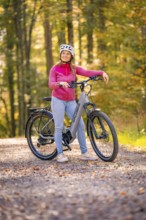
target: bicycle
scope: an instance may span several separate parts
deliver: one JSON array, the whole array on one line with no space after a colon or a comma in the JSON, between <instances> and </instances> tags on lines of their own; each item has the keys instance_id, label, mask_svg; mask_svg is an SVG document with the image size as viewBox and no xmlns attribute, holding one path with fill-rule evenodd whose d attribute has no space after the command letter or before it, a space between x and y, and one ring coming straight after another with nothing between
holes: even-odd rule
<instances>
[{"instance_id":1,"label":"bicycle","mask_svg":"<svg viewBox=\"0 0 146 220\"><path fill-rule=\"evenodd\" d=\"M97 80L95 81L102 79L99 77L91 77L86 80L79 82L70 82L70 88L74 88L80 85L81 93L72 120L70 127L64 127L62 135L62 143L64 147L63 151L67 150L71 150L70 144L75 140L79 121L81 117L84 109L87 117L86 130L92 147L95 152L100 159L106 162L112 162L117 157L119 145L118 147L118 140L117 136L116 131L112 122L106 114L99 109L97 109L95 104L89 101L88 96L92 89L92 86L87 83L91 80ZM57 150L55 146L54 133L54 122L53 115L51 111L50 105L43 108L30 108L30 115L27 121L25 131L25 135L27 139L28 144L33 154L40 159L45 160L51 160L57 156ZM46 97L41 100L47 101L51 102L51 97ZM90 91L85 92L85 87L88 86Z\"/></svg>"}]
</instances>

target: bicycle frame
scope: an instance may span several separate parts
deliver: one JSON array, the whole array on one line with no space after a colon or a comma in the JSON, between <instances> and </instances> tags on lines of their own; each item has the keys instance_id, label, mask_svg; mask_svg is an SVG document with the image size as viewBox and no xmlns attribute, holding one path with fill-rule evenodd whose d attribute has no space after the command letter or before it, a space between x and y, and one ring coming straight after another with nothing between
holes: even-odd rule
<instances>
[{"instance_id":1,"label":"bicycle frame","mask_svg":"<svg viewBox=\"0 0 146 220\"><path fill-rule=\"evenodd\" d=\"M79 122L81 118L84 107L85 102L86 103L89 103L89 100L85 91L81 91L83 92L80 94L79 100L74 113L71 125L69 129L71 133L72 138L70 142L70 143L73 142L76 137L76 134L78 127Z\"/></svg>"},{"instance_id":2,"label":"bicycle frame","mask_svg":"<svg viewBox=\"0 0 146 220\"><path fill-rule=\"evenodd\" d=\"M79 100L76 106L70 126L71 127L64 127L62 134L62 145L65 147L62 151L71 150L70 145L75 139L79 124L82 116L83 110L85 110L87 120L86 124L87 134L89 138L91 145L97 155L104 161L109 162L113 161L116 157L118 152L118 140L117 136L116 131L109 117L103 112L98 109L95 104L89 101L88 96L92 88L92 85L86 83L90 80L97 80L101 78L90 77L86 80L81 82L71 82L69 85L70 88L74 88L76 85L80 85L81 92L80 93ZM54 131L55 127L54 122L53 115L50 109L50 105L44 108L30 108L30 115L28 119L26 124L26 128L25 132L29 147L34 155L41 159L46 160L51 160L57 156L57 149L54 143L55 142L54 135ZM51 101L51 97L46 97L42 99L46 101ZM85 89L85 86L89 86L88 93Z\"/></svg>"},{"instance_id":3,"label":"bicycle frame","mask_svg":"<svg viewBox=\"0 0 146 220\"><path fill-rule=\"evenodd\" d=\"M78 127L84 108L86 111L87 116L92 112L87 110L87 106L91 105L94 109L96 108L95 104L89 102L88 96L86 92L84 90L84 86L85 88L86 84L90 79L87 80L82 82L82 84L73 82L73 85L77 84L81 85L81 91L82 91L79 97L79 100L76 107L72 120L70 127L66 129L64 129L63 133L66 134L69 130L69 135L70 137L67 142L68 142L67 144L71 143L75 140ZM46 109L38 108L34 109L36 108L32 109L30 109L30 116L27 122L26 126L26 128L29 121L30 119L31 121L31 116L39 111L41 111L43 116L43 113L48 110ZM46 137L39 132L40 137L47 140L54 140L54 137ZM50 122L51 121L48 121L41 130L45 129ZM49 98L44 98L43 100L51 101L51 99ZM52 118L49 120L53 120L53 115ZM50 112L50 108L49 111L51 115L52 113ZM95 130L94 127L93 130Z\"/></svg>"}]
</instances>

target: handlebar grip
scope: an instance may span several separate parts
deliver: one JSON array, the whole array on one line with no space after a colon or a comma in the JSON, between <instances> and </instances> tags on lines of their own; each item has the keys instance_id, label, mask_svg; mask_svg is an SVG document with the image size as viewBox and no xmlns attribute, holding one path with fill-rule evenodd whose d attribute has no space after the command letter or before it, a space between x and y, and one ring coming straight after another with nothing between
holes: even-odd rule
<instances>
[{"instance_id":1,"label":"handlebar grip","mask_svg":"<svg viewBox=\"0 0 146 220\"><path fill-rule=\"evenodd\" d=\"M90 79L95 80L96 80L97 76L94 76L90 77Z\"/></svg>"},{"instance_id":2,"label":"handlebar grip","mask_svg":"<svg viewBox=\"0 0 146 220\"><path fill-rule=\"evenodd\" d=\"M103 80L104 79L100 76L97 75L95 76L90 77L91 80L95 80L95 81L99 80Z\"/></svg>"},{"instance_id":3,"label":"handlebar grip","mask_svg":"<svg viewBox=\"0 0 146 220\"><path fill-rule=\"evenodd\" d=\"M75 88L75 82L73 81L72 80L69 84L69 88Z\"/></svg>"}]
</instances>

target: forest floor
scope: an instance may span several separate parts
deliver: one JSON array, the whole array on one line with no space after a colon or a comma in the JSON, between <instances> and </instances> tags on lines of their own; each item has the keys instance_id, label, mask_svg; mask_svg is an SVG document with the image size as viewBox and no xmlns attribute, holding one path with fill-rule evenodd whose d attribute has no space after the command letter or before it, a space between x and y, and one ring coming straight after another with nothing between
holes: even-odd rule
<instances>
[{"instance_id":1,"label":"forest floor","mask_svg":"<svg viewBox=\"0 0 146 220\"><path fill-rule=\"evenodd\" d=\"M73 150L69 152L65 152L69 159L69 163L57 164L56 159L49 161L43 161L35 157L30 151L24 138L18 138L16 139L0 139L0 220L58 220L109 220L146 220L146 153L142 152L139 150L127 150L125 146L120 146L119 153L115 161L111 163L105 163L99 159L93 162L82 161L79 159L80 151L77 143L73 144ZM93 150L89 147L89 151L94 154Z\"/></svg>"}]
</instances>

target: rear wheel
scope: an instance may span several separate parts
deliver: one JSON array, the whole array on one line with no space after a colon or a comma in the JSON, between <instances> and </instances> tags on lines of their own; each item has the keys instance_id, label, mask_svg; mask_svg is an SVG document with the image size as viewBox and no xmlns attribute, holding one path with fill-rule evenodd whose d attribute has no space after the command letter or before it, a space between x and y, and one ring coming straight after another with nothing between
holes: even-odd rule
<instances>
[{"instance_id":1,"label":"rear wheel","mask_svg":"<svg viewBox=\"0 0 146 220\"><path fill-rule=\"evenodd\" d=\"M27 124L26 132L26 136L28 144L33 154L40 159L46 160L50 160L57 156L57 150L54 141L54 122L53 117L51 112L43 111L38 111L33 114Z\"/></svg>"},{"instance_id":2,"label":"rear wheel","mask_svg":"<svg viewBox=\"0 0 146 220\"><path fill-rule=\"evenodd\" d=\"M105 113L98 111L94 111L90 114L87 125L87 129L90 141L93 148L96 154L104 161L109 162L113 161L116 157L118 153L118 141L116 132L114 127L111 121Z\"/></svg>"}]
</instances>

